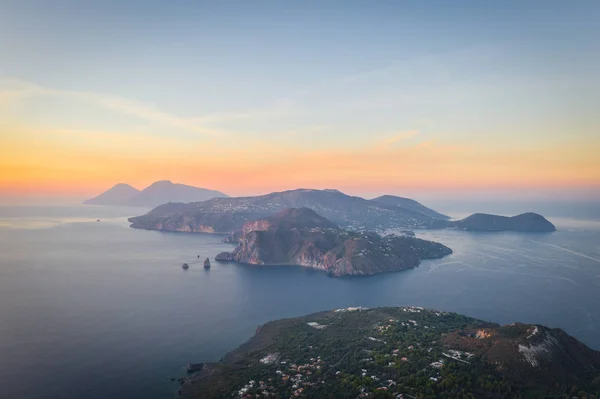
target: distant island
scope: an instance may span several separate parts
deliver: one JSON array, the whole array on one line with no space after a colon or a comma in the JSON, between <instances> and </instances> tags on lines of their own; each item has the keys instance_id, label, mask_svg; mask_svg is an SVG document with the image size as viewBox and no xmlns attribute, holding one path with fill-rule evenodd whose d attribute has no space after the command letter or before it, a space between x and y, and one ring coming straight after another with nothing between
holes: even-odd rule
<instances>
[{"instance_id":1,"label":"distant island","mask_svg":"<svg viewBox=\"0 0 600 399\"><path fill-rule=\"evenodd\" d=\"M95 205L125 205L133 198L138 195L139 195L140 191L130 185L123 183L118 183L112 187L108 190L102 193L97 196L87 200L83 202L84 204Z\"/></svg>"},{"instance_id":2,"label":"distant island","mask_svg":"<svg viewBox=\"0 0 600 399\"><path fill-rule=\"evenodd\" d=\"M148 207L154 207L171 202L192 202L203 201L217 197L227 197L227 195L219 191L173 183L167 180L155 182L146 188L140 191L128 184L120 183L103 193L93 198L84 201L84 204L95 205L114 205Z\"/></svg>"},{"instance_id":3,"label":"distant island","mask_svg":"<svg viewBox=\"0 0 600 399\"><path fill-rule=\"evenodd\" d=\"M505 231L528 232L551 232L556 231L555 226L544 217L535 213L530 212L510 217L479 213L474 214L464 219L456 221L445 221L439 224L442 226L474 231L486 231L490 232Z\"/></svg>"},{"instance_id":4,"label":"distant island","mask_svg":"<svg viewBox=\"0 0 600 399\"><path fill-rule=\"evenodd\" d=\"M359 197L347 195L337 190L298 189L251 197L225 198L215 198L206 201L186 204L174 203L161 205L144 215L130 218L131 227L155 230L191 232L233 233L240 230L246 222L271 216L283 209L305 207L310 208L341 227L357 231L369 230L373 231L398 228L407 229L429 226L436 222L448 220L449 217L434 211L413 200L400 197L386 196L369 200Z\"/></svg>"},{"instance_id":5,"label":"distant island","mask_svg":"<svg viewBox=\"0 0 600 399\"><path fill-rule=\"evenodd\" d=\"M560 329L550 329L545 326L515 323L503 326L455 314L413 307L367 309L358 307L342 309L270 322L258 328L255 336L217 362L197 364L197 373L181 379L180 396L190 399L276 397L349 398L411 398L434 397L496 398L520 397L571 398L594 398L600 388L600 352L592 350Z\"/></svg>"},{"instance_id":6,"label":"distant island","mask_svg":"<svg viewBox=\"0 0 600 399\"><path fill-rule=\"evenodd\" d=\"M216 261L230 261L258 265L299 265L322 270L333 276L354 275L369 275L385 272L402 270L418 266L421 260L439 258L452 253L451 249L441 244L408 236L387 235L383 237L373 232L356 232L344 230L309 208L291 208L282 211L271 217L246 223L242 228L241 235L237 235L238 245L233 252L222 252L215 257Z\"/></svg>"}]
</instances>

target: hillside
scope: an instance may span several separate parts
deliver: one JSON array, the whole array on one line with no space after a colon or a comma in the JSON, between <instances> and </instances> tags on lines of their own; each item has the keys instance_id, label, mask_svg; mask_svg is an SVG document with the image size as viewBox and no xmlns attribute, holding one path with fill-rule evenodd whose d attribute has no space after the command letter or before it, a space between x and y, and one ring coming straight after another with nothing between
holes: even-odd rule
<instances>
[{"instance_id":1,"label":"hillside","mask_svg":"<svg viewBox=\"0 0 600 399\"><path fill-rule=\"evenodd\" d=\"M251 231L268 230L310 229L316 228L331 229L338 229L338 226L318 214L310 208L289 208L283 210L272 216L262 219L245 223L242 227L241 232L246 233Z\"/></svg>"},{"instance_id":2,"label":"hillside","mask_svg":"<svg viewBox=\"0 0 600 399\"><path fill-rule=\"evenodd\" d=\"M97 196L84 201L84 204L93 205L124 205L134 197L140 193L137 189L127 184L119 183L114 186L108 190Z\"/></svg>"},{"instance_id":3,"label":"hillside","mask_svg":"<svg viewBox=\"0 0 600 399\"><path fill-rule=\"evenodd\" d=\"M389 195L384 195L373 199L370 201L383 205L400 208L407 211L411 211L416 213L420 213L435 219L449 219L449 217L433 210L412 199L408 198L401 197Z\"/></svg>"},{"instance_id":4,"label":"hillside","mask_svg":"<svg viewBox=\"0 0 600 399\"><path fill-rule=\"evenodd\" d=\"M171 202L178 203L178 202L185 203L201 201L217 197L227 197L227 195L218 191L195 187L182 184L176 184L169 181L158 181L140 191L126 184L118 184L109 190L95 197L84 202L85 204L102 205L116 205L146 207L154 207Z\"/></svg>"},{"instance_id":5,"label":"hillside","mask_svg":"<svg viewBox=\"0 0 600 399\"><path fill-rule=\"evenodd\" d=\"M552 232L556 230L554 225L541 215L534 213L526 213L511 217L502 216L479 213L476 213L464 219L447 223L447 227L455 227L461 229L476 231L506 231L529 232Z\"/></svg>"},{"instance_id":6,"label":"hillside","mask_svg":"<svg viewBox=\"0 0 600 399\"><path fill-rule=\"evenodd\" d=\"M597 398L600 391L600 353L587 347L563 331L538 325L517 324L502 326L455 314L414 307L368 309L350 308L270 322L257 329L254 337L216 363L206 363L200 372L183 379L179 393L185 398L259 397L366 398L462 397L466 398L561 397Z\"/></svg>"},{"instance_id":7,"label":"hillside","mask_svg":"<svg viewBox=\"0 0 600 399\"><path fill-rule=\"evenodd\" d=\"M231 198L216 198L202 202L186 204L167 204L156 208L145 215L130 218L131 226L137 228L172 231L232 233L240 230L244 223L266 217L288 208L309 208L341 227L357 230L374 230L390 228L412 228L428 226L438 219L428 213L418 212L399 206L392 206L354 196L350 196L336 190L297 189L288 191L278 192L260 196Z\"/></svg>"},{"instance_id":8,"label":"hillside","mask_svg":"<svg viewBox=\"0 0 600 399\"><path fill-rule=\"evenodd\" d=\"M379 273L406 269L418 266L422 259L440 258L451 253L450 249L441 244L411 237L390 235L383 237L375 233L344 231L308 208L293 209L281 211L275 216L245 224L242 229L243 233L238 239L239 243L233 252L225 252L217 255L216 260L258 265L299 265L322 270L333 276L352 275L370 275Z\"/></svg>"}]
</instances>

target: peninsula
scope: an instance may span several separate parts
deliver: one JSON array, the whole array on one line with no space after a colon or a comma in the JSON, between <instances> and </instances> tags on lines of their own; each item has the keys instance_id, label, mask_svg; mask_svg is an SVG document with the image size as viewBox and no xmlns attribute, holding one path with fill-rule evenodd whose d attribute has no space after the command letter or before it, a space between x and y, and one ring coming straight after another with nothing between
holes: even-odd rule
<instances>
[{"instance_id":1,"label":"peninsula","mask_svg":"<svg viewBox=\"0 0 600 399\"><path fill-rule=\"evenodd\" d=\"M388 235L383 237L374 232L356 232L344 230L309 208L291 208L282 211L273 216L244 224L240 235L235 235L239 245L231 252L224 252L217 255L215 259L219 261L233 261L241 263L257 265L299 265L322 270L333 276L354 275L370 275L385 272L402 270L418 266L421 260L439 258L452 253L451 249L441 244L408 236Z\"/></svg>"},{"instance_id":2,"label":"peninsula","mask_svg":"<svg viewBox=\"0 0 600 399\"><path fill-rule=\"evenodd\" d=\"M566 397L593 398L600 389L600 352L592 350L560 329L550 329L545 326L515 323L503 326L455 314L414 307L368 309L348 308L270 322L258 328L255 336L216 363L205 363L198 373L182 379L179 394L185 398L252 398L257 397L368 398L464 397L469 398L547 397L552 398Z\"/></svg>"}]
</instances>

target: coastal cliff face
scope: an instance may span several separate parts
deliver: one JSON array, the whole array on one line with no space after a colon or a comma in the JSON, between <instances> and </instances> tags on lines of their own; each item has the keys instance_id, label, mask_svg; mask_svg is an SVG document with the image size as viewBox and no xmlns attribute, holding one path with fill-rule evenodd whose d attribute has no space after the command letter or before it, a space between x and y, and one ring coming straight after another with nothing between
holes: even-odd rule
<instances>
[{"instance_id":1,"label":"coastal cliff face","mask_svg":"<svg viewBox=\"0 0 600 399\"><path fill-rule=\"evenodd\" d=\"M224 233L235 232L245 223L249 220L250 216L242 213L210 213L206 212L197 214L190 214L183 212L179 213L178 209L185 208L185 204L173 204L169 203L161 206L141 217L133 218L128 219L132 223L131 227L153 230L187 232L198 233L196 232L209 233ZM164 210L166 211L163 216L160 212Z\"/></svg>"},{"instance_id":2,"label":"coastal cliff face","mask_svg":"<svg viewBox=\"0 0 600 399\"><path fill-rule=\"evenodd\" d=\"M288 208L310 208L337 225L357 231L372 230L382 230L392 228L403 228L407 229L430 226L434 221L447 219L447 217L425 207L415 201L389 196L384 199L367 200L363 198L350 196L335 190L299 189L252 197L226 198L216 198L206 201L183 204L179 203L170 203L159 206L144 215L130 218L131 227L156 230L194 232L213 231L217 233L233 233L241 230L245 223L267 217Z\"/></svg>"},{"instance_id":3,"label":"coastal cliff face","mask_svg":"<svg viewBox=\"0 0 600 399\"><path fill-rule=\"evenodd\" d=\"M530 212L511 217L487 214L477 213L458 221L446 222L447 226L462 229L474 231L506 231L529 232L552 232L556 230L555 226L545 218L538 214Z\"/></svg>"},{"instance_id":4,"label":"coastal cliff face","mask_svg":"<svg viewBox=\"0 0 600 399\"><path fill-rule=\"evenodd\" d=\"M361 233L342 230L311 210L303 209L302 215L311 214L308 219L302 218L295 219L291 215L298 214L297 210L285 211L272 218L254 222L245 226L245 232L239 239L239 244L233 252L227 252L217 255L216 260L227 261L258 265L299 265L322 270L333 276L352 275L370 275L379 273L406 269L418 266L422 259L440 258L453 252L448 248L441 244L411 237L390 235L382 237L375 233ZM261 230L249 230L253 227L261 228Z\"/></svg>"}]
</instances>

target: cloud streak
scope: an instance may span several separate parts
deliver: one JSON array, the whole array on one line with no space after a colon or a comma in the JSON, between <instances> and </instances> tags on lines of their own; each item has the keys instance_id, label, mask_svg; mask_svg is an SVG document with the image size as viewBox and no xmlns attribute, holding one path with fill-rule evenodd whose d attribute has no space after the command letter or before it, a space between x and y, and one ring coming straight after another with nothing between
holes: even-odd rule
<instances>
[{"instance_id":1,"label":"cloud streak","mask_svg":"<svg viewBox=\"0 0 600 399\"><path fill-rule=\"evenodd\" d=\"M210 136L218 136L225 135L232 132L210 128L201 124L197 118L185 118L163 111L145 103L117 96L81 91L61 90L42 86L34 83L13 79L0 79L0 101L9 102L19 100L30 97L51 96L67 98L89 103L148 121L194 133Z\"/></svg>"},{"instance_id":2,"label":"cloud streak","mask_svg":"<svg viewBox=\"0 0 600 399\"><path fill-rule=\"evenodd\" d=\"M376 150L384 150L388 149L398 143L413 137L419 133L417 130L411 130L407 131L403 131L393 135L384 138L384 139L377 141L373 148Z\"/></svg>"}]
</instances>

